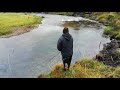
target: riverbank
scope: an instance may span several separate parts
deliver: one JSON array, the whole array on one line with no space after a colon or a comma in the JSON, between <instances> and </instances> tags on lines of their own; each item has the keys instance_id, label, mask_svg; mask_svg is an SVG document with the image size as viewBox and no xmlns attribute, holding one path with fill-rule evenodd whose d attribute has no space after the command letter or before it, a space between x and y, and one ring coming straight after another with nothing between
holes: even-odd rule
<instances>
[{"instance_id":1,"label":"riverbank","mask_svg":"<svg viewBox=\"0 0 120 90\"><path fill-rule=\"evenodd\" d=\"M97 61L101 61L105 63L106 65L115 66L115 67L120 65L120 52L119 54L120 48L120 13L118 12L95 12L90 14L89 14L85 16L87 18L98 21L101 23L103 23L106 27L104 30L104 34L109 36L111 40L111 42L110 43L104 44L103 50L101 50L99 54L98 54L96 58L99 60Z\"/></svg>"},{"instance_id":2,"label":"riverbank","mask_svg":"<svg viewBox=\"0 0 120 90\"><path fill-rule=\"evenodd\" d=\"M105 31L104 29L104 34L108 35L112 38L115 39L120 40L120 16L119 12L92 12L94 13L84 15L85 18L87 18L98 21L106 26Z\"/></svg>"},{"instance_id":3,"label":"riverbank","mask_svg":"<svg viewBox=\"0 0 120 90\"><path fill-rule=\"evenodd\" d=\"M96 13L85 14L83 17L98 21L107 27L105 28L104 33L104 34L109 35L111 39L117 39L117 43L112 42L108 43L107 44L107 49L105 45L103 48L103 50L101 50L99 55L100 55L102 51L102 54L103 56L100 57L100 59L102 58L103 60L98 60L99 58L96 58L97 60L89 59L85 59L78 61L74 64L71 66L70 71L65 72L63 71L62 70L62 64L58 64L54 66L52 70L51 70L49 74L37 76L40 78L120 78L120 69L119 65L120 58L119 60L120 52L119 54L120 46L118 45L120 38L120 17L119 13L115 12L94 12ZM71 23L66 23L65 25L69 26L70 25L71 27ZM74 26L73 22L72 25L73 26ZM114 66L116 67L113 67Z\"/></svg>"},{"instance_id":4,"label":"riverbank","mask_svg":"<svg viewBox=\"0 0 120 90\"><path fill-rule=\"evenodd\" d=\"M93 20L98 21L107 27L105 29L104 31L104 34L108 35L112 38L119 40L120 40L120 13L118 12L49 12L47 13L54 14L62 15L71 16L79 16Z\"/></svg>"},{"instance_id":5,"label":"riverbank","mask_svg":"<svg viewBox=\"0 0 120 90\"><path fill-rule=\"evenodd\" d=\"M50 72L51 73L45 74L41 74L43 75L38 76L38 78L120 78L120 67L116 67L115 69L115 67L111 67L106 65L101 62L95 61L97 60L89 59L81 59L83 60L78 60L75 64L71 65L70 70L65 72L62 68L63 68L62 64L56 64L52 69Z\"/></svg>"},{"instance_id":6,"label":"riverbank","mask_svg":"<svg viewBox=\"0 0 120 90\"><path fill-rule=\"evenodd\" d=\"M42 18L42 17L30 14L22 13L0 13L0 38L7 38L13 36L19 35L30 31L34 29L34 28L38 26L38 24L41 24Z\"/></svg>"}]
</instances>

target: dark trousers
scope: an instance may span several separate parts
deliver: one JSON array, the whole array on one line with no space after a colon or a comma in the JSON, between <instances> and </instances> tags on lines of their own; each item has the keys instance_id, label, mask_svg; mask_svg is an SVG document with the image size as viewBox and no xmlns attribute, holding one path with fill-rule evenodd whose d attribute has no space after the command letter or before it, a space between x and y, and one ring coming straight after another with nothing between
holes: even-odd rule
<instances>
[{"instance_id":1,"label":"dark trousers","mask_svg":"<svg viewBox=\"0 0 120 90\"><path fill-rule=\"evenodd\" d=\"M71 63L72 57L72 56L68 57L62 57L63 61L64 68L65 70L65 65L67 62L68 68L69 69Z\"/></svg>"}]
</instances>

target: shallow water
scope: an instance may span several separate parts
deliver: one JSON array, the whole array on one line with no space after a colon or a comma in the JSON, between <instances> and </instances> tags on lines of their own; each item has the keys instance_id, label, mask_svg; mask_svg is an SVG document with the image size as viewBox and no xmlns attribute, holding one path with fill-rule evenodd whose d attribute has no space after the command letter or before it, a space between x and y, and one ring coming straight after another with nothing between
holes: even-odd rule
<instances>
[{"instance_id":1,"label":"shallow water","mask_svg":"<svg viewBox=\"0 0 120 90\"><path fill-rule=\"evenodd\" d=\"M64 20L73 19L79 19L82 17L72 17L57 15L38 14L36 15L41 15L45 17L43 20L41 25L37 28L32 31L18 36L14 36L9 38L0 38L0 77L3 78L13 77L14 78L32 78L30 77L36 78L39 74L48 73L50 69L54 64L58 63L62 63L61 56L60 54L50 61L49 61L52 57L58 53L58 51L56 47L58 39L62 35L62 31L63 27L61 25L63 18ZM102 42L101 47L102 50L102 44L109 42L109 38L102 37L103 32L103 28L99 29L92 27L80 27L80 30L72 30L74 29L70 28L70 33L73 37L74 41L74 53L72 63L73 63L80 58L88 57L92 57L99 52L99 46L100 42Z\"/></svg>"}]
</instances>

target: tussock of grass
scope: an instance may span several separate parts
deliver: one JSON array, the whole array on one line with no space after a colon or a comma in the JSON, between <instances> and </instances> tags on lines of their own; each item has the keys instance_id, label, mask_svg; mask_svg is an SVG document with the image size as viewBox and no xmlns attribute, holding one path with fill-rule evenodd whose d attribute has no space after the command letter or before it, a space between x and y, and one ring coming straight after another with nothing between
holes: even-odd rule
<instances>
[{"instance_id":1,"label":"tussock of grass","mask_svg":"<svg viewBox=\"0 0 120 90\"><path fill-rule=\"evenodd\" d=\"M109 67L105 65L101 62L96 61L91 59L83 59L78 61L70 67L70 70L65 72L62 68L63 68L63 65L61 64L57 64L54 66L49 74L45 75L44 74L39 76L38 78L119 78L120 76L120 67L115 68L111 67Z\"/></svg>"},{"instance_id":2,"label":"tussock of grass","mask_svg":"<svg viewBox=\"0 0 120 90\"><path fill-rule=\"evenodd\" d=\"M0 13L0 35L4 35L12 33L10 29L13 27L19 27L23 26L34 25L40 23L41 23L42 19L41 17L29 14L19 13Z\"/></svg>"},{"instance_id":3,"label":"tussock of grass","mask_svg":"<svg viewBox=\"0 0 120 90\"><path fill-rule=\"evenodd\" d=\"M104 30L104 34L109 35L113 35L117 33L117 30L114 30L114 28L110 26L106 27Z\"/></svg>"}]
</instances>

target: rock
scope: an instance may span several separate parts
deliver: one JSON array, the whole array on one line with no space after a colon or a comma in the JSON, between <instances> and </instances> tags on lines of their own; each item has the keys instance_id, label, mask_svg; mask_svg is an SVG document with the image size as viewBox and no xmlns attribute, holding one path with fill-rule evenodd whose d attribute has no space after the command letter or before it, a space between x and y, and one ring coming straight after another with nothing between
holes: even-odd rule
<instances>
[{"instance_id":1,"label":"rock","mask_svg":"<svg viewBox=\"0 0 120 90\"><path fill-rule=\"evenodd\" d=\"M120 65L120 41L113 39L115 40L111 40L111 42L103 45L103 51L102 49L98 55L96 55L96 60L101 61L105 64L108 65L112 66L116 66Z\"/></svg>"}]
</instances>

